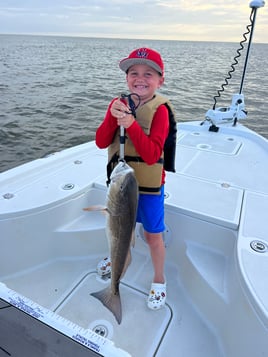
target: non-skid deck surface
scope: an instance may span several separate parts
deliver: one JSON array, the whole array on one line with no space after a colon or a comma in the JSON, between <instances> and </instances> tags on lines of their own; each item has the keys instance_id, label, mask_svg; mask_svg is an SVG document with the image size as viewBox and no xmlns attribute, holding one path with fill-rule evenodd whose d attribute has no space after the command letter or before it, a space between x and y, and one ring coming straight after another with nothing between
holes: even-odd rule
<instances>
[{"instance_id":1,"label":"non-skid deck surface","mask_svg":"<svg viewBox=\"0 0 268 357\"><path fill-rule=\"evenodd\" d=\"M89 294L101 290L110 285L110 279L101 279L94 270L100 258L90 260L84 259L76 261L66 259L54 261L22 274L8 279L5 283L8 287L17 291L46 308L52 309L57 314L85 329L91 329L114 342L115 346L131 353L132 356L153 356L164 335L171 318L171 311L168 306L156 312L148 309L146 303L147 292L123 282L120 285L120 290L122 306L122 323L118 324L113 314L98 300ZM137 254L133 260L132 265L127 274L135 280L133 272L137 273L137 264L139 264L141 271L145 260L142 255ZM15 319L20 319L21 312L10 306L5 316L10 316L10 323ZM30 326L32 318L26 316L14 331L15 335L19 333L19 329L23 329L23 322ZM44 327L39 322L40 328L40 336ZM143 339L146 332L147 339ZM25 342L22 347L26 349ZM63 353L57 356L65 356Z\"/></svg>"},{"instance_id":2,"label":"non-skid deck surface","mask_svg":"<svg viewBox=\"0 0 268 357\"><path fill-rule=\"evenodd\" d=\"M87 258L78 260L70 259L57 260L7 279L3 282L7 287L16 291L61 316L66 320L74 323L84 329L91 329L113 341L116 347L128 352L133 357L147 357L172 355L175 346L180 349L180 356L199 357L214 357L222 356L218 348L217 341L204 322L196 312L180 284L177 270L171 265L167 264L166 273L168 284L168 297L166 307L158 311L152 311L147 308L146 300L152 276L151 260L148 254L144 254L142 241L133 248L132 261L125 276L120 285L120 289L122 305L122 321L119 326L112 313L90 294L105 288L110 284L110 280L104 280L97 275L95 269L98 262L102 257ZM67 353L46 354L46 352L21 355L16 353L20 350L20 346L26 349L25 341L37 340L41 343L55 345L57 340L61 344L65 343L60 334L16 309L11 307L0 310L6 321L4 325L0 316L0 329L3 333L0 337L0 347L7 351L15 351L11 356L22 357L49 356L69 357ZM13 336L8 339L3 338L8 335L6 324L14 327L9 329ZM72 350L68 337L65 337L68 352ZM83 352L72 352L71 356L83 356ZM20 321L20 325L13 324L14 320ZM26 330L28 340L23 338ZM50 333L54 334L53 337L45 337ZM135 250L138 245L142 250ZM50 330L44 332L43 328ZM7 341L4 345L2 341ZM34 336L38 336L39 340Z\"/></svg>"},{"instance_id":3,"label":"non-skid deck surface","mask_svg":"<svg viewBox=\"0 0 268 357\"><path fill-rule=\"evenodd\" d=\"M103 282L93 273L88 275L70 295L63 305L58 308L56 312L67 319L73 321L75 320L77 324L85 328L98 329L102 329L107 336L114 341L115 345L126 351L132 351L133 356L153 356L161 339L164 334L171 317L171 312L168 306L156 312L148 309L146 305L146 294L122 283L120 285L120 290L122 305L122 321L120 326L116 321L112 313L98 300L90 295L90 293L101 290L110 284L110 280ZM146 332L146 339L143 338ZM143 341L142 345L139 341Z\"/></svg>"}]
</instances>

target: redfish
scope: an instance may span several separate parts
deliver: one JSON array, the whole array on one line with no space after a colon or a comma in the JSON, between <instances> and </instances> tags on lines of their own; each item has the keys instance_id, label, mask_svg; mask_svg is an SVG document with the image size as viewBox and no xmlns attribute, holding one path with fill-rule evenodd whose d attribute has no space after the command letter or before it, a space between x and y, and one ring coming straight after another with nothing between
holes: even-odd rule
<instances>
[{"instance_id":1,"label":"redfish","mask_svg":"<svg viewBox=\"0 0 268 357\"><path fill-rule=\"evenodd\" d=\"M134 233L136 221L136 215L138 199L138 185L132 168L123 161L120 161L112 172L110 185L107 194L106 211L108 212L106 230L109 241L111 262L112 266L110 286L98 292L90 294L100 300L104 306L108 308L114 315L119 325L122 320L122 308L119 288L120 282L126 271L131 261L131 244L134 243Z\"/></svg>"}]
</instances>

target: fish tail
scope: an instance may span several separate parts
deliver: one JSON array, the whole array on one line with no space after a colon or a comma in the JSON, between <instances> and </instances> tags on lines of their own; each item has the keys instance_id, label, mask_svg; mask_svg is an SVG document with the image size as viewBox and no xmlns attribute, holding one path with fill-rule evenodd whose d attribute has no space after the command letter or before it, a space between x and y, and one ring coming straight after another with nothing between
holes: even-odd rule
<instances>
[{"instance_id":1,"label":"fish tail","mask_svg":"<svg viewBox=\"0 0 268 357\"><path fill-rule=\"evenodd\" d=\"M116 294L113 293L110 287L108 287L100 291L93 293L89 294L101 301L103 305L111 311L115 317L119 325L121 323L122 319L122 309L120 296L119 292Z\"/></svg>"}]
</instances>

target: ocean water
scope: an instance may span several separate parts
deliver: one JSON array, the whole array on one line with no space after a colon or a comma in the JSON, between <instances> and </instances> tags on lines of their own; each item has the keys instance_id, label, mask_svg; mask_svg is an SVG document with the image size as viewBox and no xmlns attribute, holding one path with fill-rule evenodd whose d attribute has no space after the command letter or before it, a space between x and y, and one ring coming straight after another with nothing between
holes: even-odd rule
<instances>
[{"instance_id":1,"label":"ocean water","mask_svg":"<svg viewBox=\"0 0 268 357\"><path fill-rule=\"evenodd\" d=\"M158 93L168 97L173 104L178 121L203 120L208 109L212 108L214 101L213 99L231 68L239 43L196 42L110 39L9 35L0 35L0 172L56 151L94 139L96 129L104 117L108 104L112 98L127 91L124 73L118 68L118 62L135 48L146 46L154 48L160 52L165 62L165 83ZM257 44L253 43L243 89L248 117L243 123L268 139L268 123L267 119L268 103L267 99L268 89L268 44ZM232 94L239 92L246 50L244 50L232 78L217 103L217 107L230 105Z\"/></svg>"}]
</instances>

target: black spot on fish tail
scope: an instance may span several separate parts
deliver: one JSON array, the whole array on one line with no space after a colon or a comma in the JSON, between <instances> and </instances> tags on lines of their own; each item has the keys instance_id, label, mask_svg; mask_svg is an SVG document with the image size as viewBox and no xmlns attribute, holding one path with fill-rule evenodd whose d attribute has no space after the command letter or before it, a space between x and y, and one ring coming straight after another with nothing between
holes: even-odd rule
<instances>
[{"instance_id":1,"label":"black spot on fish tail","mask_svg":"<svg viewBox=\"0 0 268 357\"><path fill-rule=\"evenodd\" d=\"M122 309L120 295L118 291L118 294L113 294L111 289L112 288L108 287L100 291L89 294L101 301L103 305L111 311L115 317L119 325L121 323L122 319Z\"/></svg>"}]
</instances>

